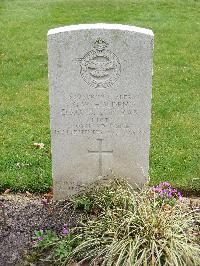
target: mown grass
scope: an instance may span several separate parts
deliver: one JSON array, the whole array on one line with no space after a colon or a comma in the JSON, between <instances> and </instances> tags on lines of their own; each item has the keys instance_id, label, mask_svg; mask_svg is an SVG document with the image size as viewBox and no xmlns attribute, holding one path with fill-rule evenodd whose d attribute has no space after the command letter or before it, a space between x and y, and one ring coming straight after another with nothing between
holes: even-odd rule
<instances>
[{"instance_id":1,"label":"mown grass","mask_svg":"<svg viewBox=\"0 0 200 266\"><path fill-rule=\"evenodd\" d=\"M200 2L193 0L148 0L144 1L122 0L42 0L38 1L30 0L23 1L17 0L0 0L0 60L1 64L0 71L1 104L0 111L1 126L0 139L1 143L0 164L0 190L11 187L13 191L46 191L51 185L51 165L47 70L46 35L48 29L69 24L104 22L129 24L153 29L155 36L154 65L153 100L151 138L150 174L152 184L167 180L174 186L189 191L200 191L200 125L199 120L200 116L199 69L199 54L200 46L199 42L200 24L199 18ZM44 149L37 149L33 146L33 142L42 142L46 145Z\"/></svg>"}]
</instances>

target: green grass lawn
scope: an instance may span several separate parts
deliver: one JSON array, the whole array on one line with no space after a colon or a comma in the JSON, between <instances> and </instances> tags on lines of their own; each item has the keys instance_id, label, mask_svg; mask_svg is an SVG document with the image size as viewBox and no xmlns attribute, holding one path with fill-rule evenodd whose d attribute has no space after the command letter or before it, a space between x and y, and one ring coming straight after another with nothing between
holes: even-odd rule
<instances>
[{"instance_id":1,"label":"green grass lawn","mask_svg":"<svg viewBox=\"0 0 200 266\"><path fill-rule=\"evenodd\" d=\"M200 32L200 21L199 17L200 1L190 0L95 0L0 0L0 86L1 92L0 105L0 141L1 145L0 160L0 192L9 187L14 191L46 191L52 183L51 174L50 139L48 94L46 36L48 29L60 26L73 24L103 22L128 24L153 29L155 36L154 63L153 98L151 139L150 174L153 185L162 181L170 181L175 187L190 191L200 191L200 103L199 64L200 44L199 40ZM33 142L42 142L46 145L44 149L38 149L33 146Z\"/></svg>"}]
</instances>

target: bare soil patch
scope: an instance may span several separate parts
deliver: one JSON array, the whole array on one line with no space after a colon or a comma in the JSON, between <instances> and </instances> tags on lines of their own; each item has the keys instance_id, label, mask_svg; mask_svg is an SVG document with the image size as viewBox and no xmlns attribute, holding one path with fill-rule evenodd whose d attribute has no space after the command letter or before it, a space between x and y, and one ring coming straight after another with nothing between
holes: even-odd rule
<instances>
[{"instance_id":1,"label":"bare soil patch","mask_svg":"<svg viewBox=\"0 0 200 266\"><path fill-rule=\"evenodd\" d=\"M32 243L32 237L34 234L34 230L38 230L40 228L48 228L59 232L62 230L63 224L71 222L72 226L76 221L79 214L74 212L72 207L67 200L55 202L51 200L46 206L42 201L43 197L39 196L22 194L10 194L6 195L0 195L0 202L1 205L0 210L0 266L23 265L22 258L26 251L31 247Z\"/></svg>"}]
</instances>

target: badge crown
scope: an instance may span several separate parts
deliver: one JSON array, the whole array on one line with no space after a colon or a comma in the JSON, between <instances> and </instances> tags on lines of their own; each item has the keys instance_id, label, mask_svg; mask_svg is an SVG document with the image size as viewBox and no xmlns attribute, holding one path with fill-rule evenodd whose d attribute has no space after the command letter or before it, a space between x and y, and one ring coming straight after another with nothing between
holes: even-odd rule
<instances>
[{"instance_id":1,"label":"badge crown","mask_svg":"<svg viewBox=\"0 0 200 266\"><path fill-rule=\"evenodd\" d=\"M99 38L95 41L94 46L94 48L99 51L103 51L108 45L105 41L100 38Z\"/></svg>"}]
</instances>

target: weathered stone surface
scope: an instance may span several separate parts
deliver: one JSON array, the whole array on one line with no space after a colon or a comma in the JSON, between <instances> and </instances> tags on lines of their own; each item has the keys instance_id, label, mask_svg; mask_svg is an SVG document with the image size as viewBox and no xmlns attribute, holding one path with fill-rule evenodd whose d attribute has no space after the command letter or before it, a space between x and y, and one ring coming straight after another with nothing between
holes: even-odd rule
<instances>
[{"instance_id":1,"label":"weathered stone surface","mask_svg":"<svg viewBox=\"0 0 200 266\"><path fill-rule=\"evenodd\" d=\"M48 36L49 76L51 117L51 131L54 190L55 200L80 192L82 188L95 181L109 176L112 172L118 176L126 178L132 183L143 184L148 176L149 156L151 108L152 66L153 34L150 30L130 26L111 24L95 24L89 25L68 26L50 30Z\"/></svg>"}]
</instances>

